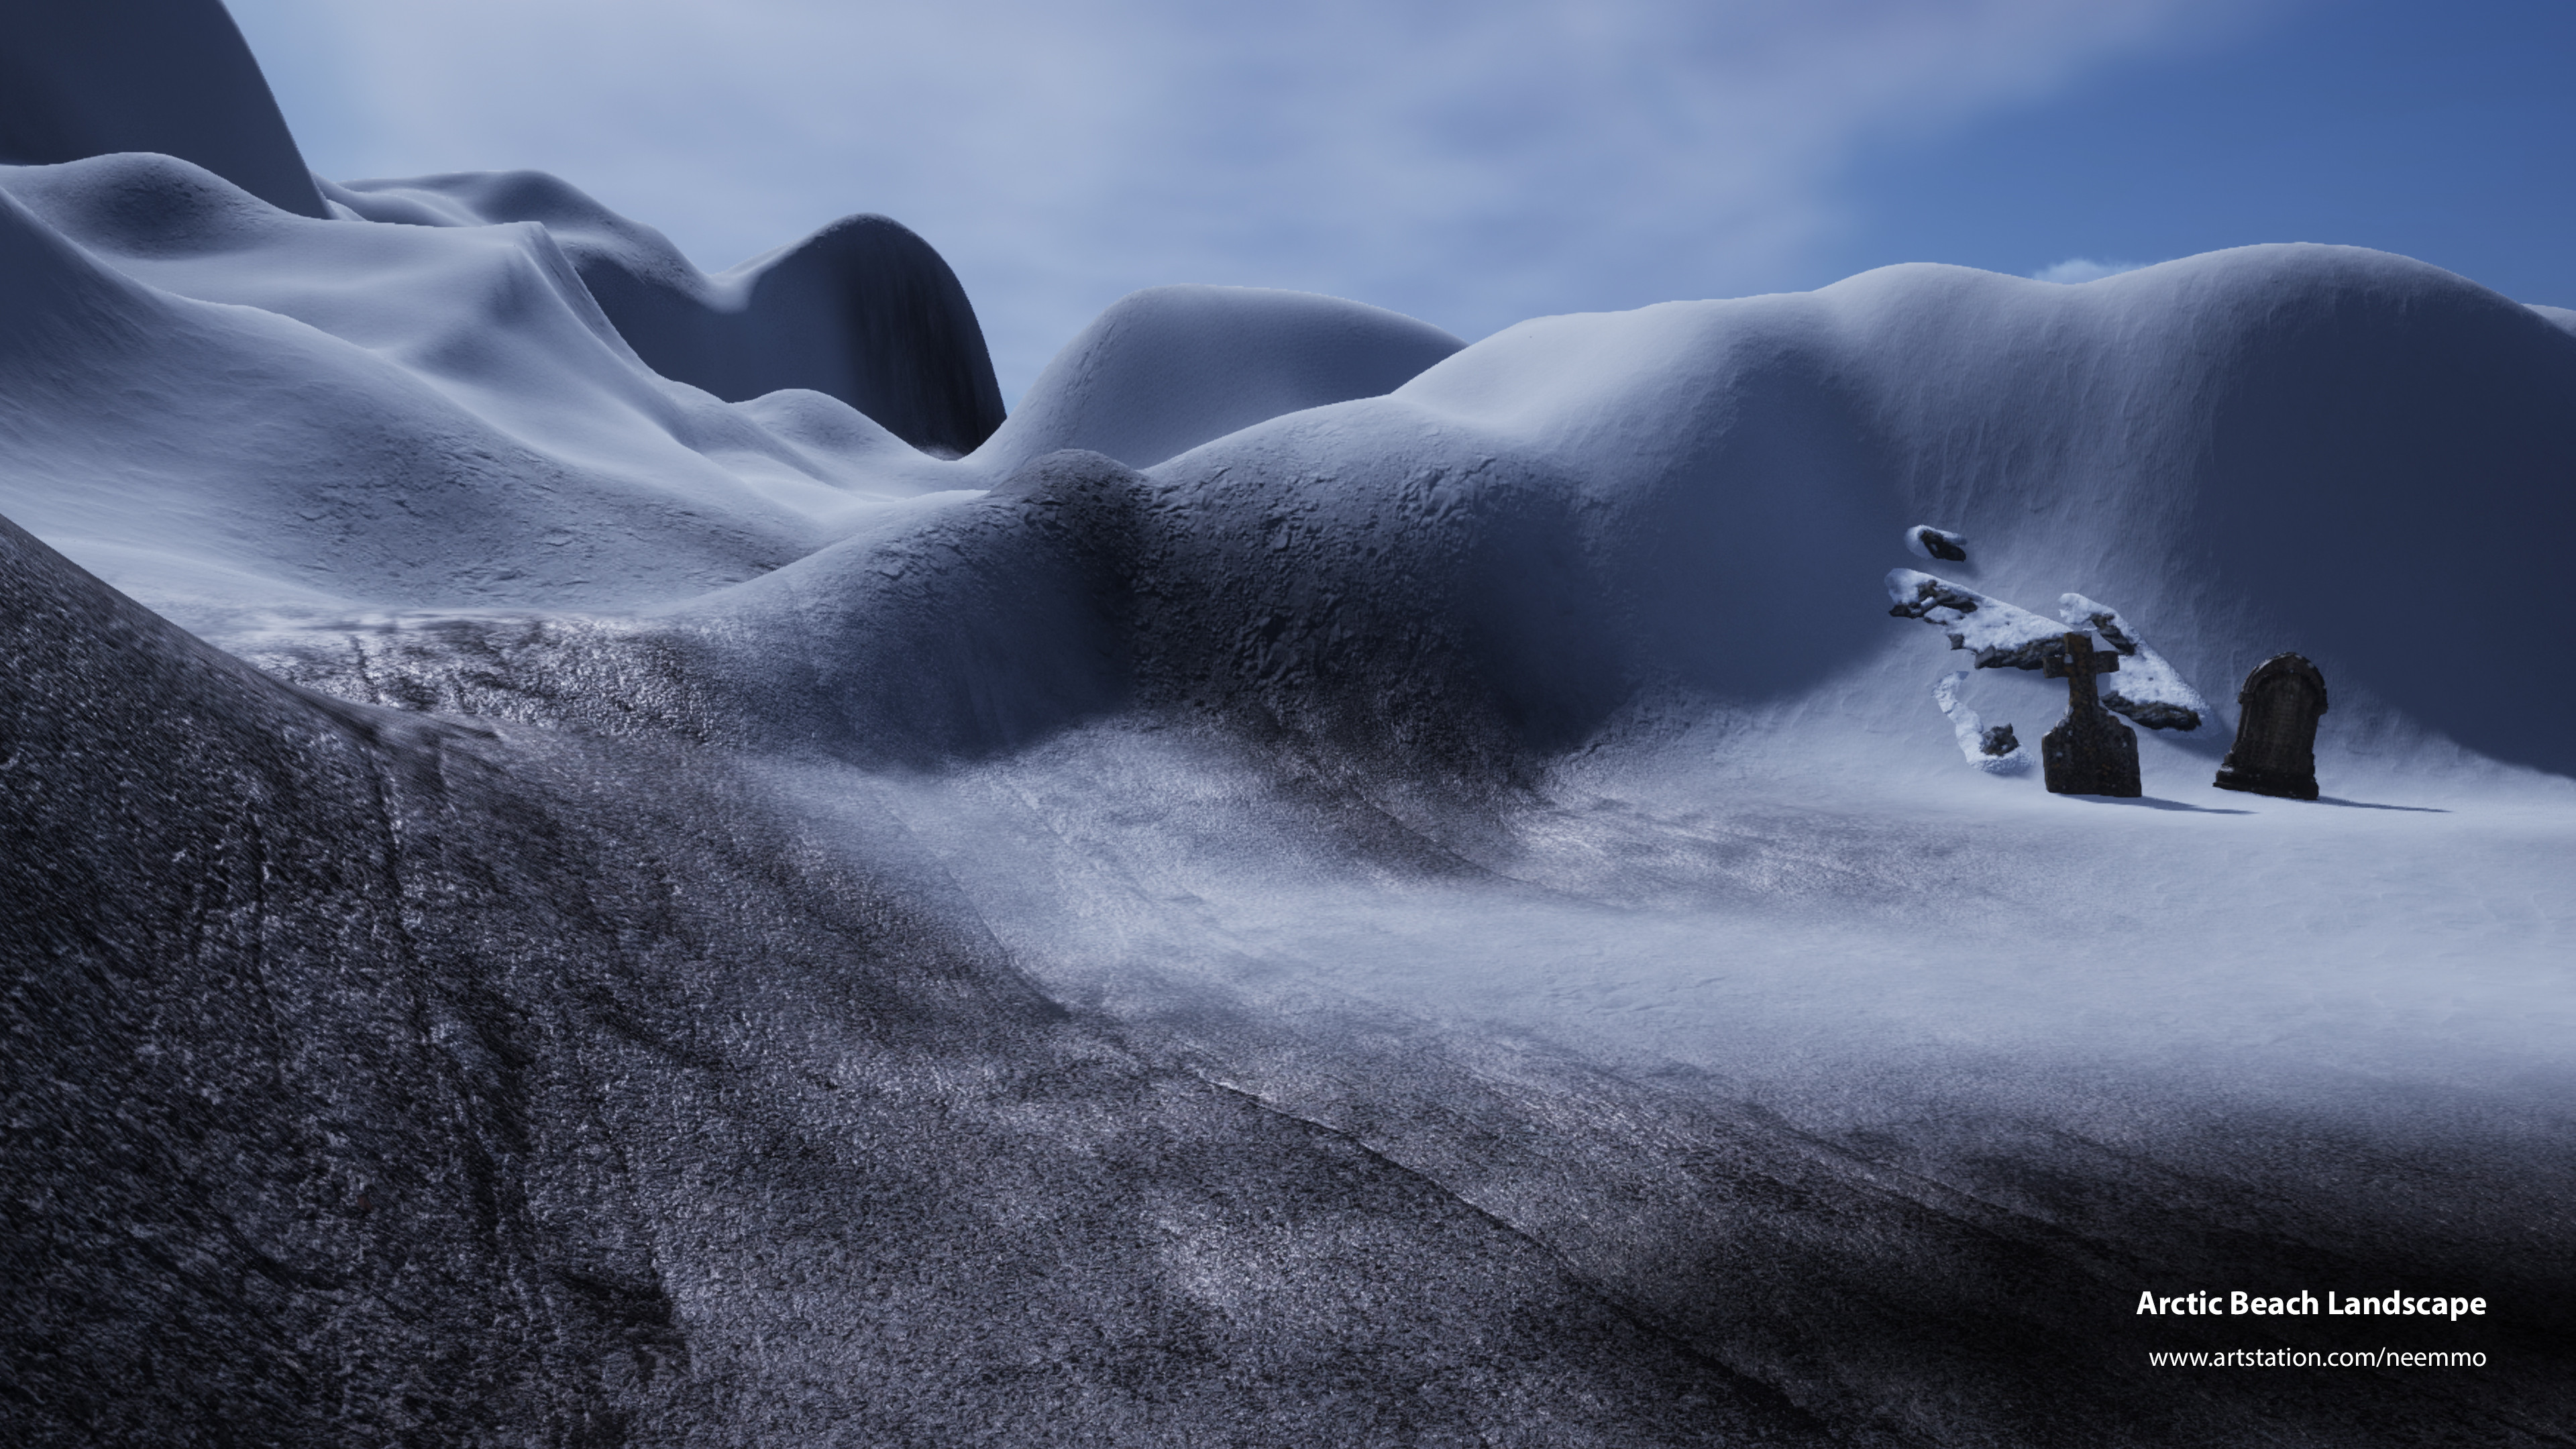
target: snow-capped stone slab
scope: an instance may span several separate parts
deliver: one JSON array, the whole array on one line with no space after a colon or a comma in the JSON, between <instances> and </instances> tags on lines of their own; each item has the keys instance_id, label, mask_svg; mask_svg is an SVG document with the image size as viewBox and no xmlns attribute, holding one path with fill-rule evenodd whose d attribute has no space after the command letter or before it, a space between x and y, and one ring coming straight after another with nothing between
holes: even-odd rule
<instances>
[{"instance_id":1,"label":"snow-capped stone slab","mask_svg":"<svg viewBox=\"0 0 2576 1449\"><path fill-rule=\"evenodd\" d=\"M1976 668L2040 669L2062 646L2066 628L2061 624L1960 585L1910 569L1891 570L1885 581L1893 616L1921 619L1943 629L1953 648L1972 652Z\"/></svg>"},{"instance_id":2,"label":"snow-capped stone slab","mask_svg":"<svg viewBox=\"0 0 2576 1449\"><path fill-rule=\"evenodd\" d=\"M2210 714L2210 706L2161 655L2147 645L2136 629L2113 608L2075 593L2062 594L2060 616L2068 627L2095 632L2122 657L2117 674L2100 680L2102 704L2150 729L2194 730Z\"/></svg>"}]
</instances>

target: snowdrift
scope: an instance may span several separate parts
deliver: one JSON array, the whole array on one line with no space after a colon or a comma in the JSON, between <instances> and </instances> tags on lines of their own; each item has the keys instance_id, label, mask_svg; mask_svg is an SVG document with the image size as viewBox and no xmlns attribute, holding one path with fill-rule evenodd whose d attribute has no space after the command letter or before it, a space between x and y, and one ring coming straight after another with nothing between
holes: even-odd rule
<instances>
[{"instance_id":1,"label":"snowdrift","mask_svg":"<svg viewBox=\"0 0 2576 1449\"><path fill-rule=\"evenodd\" d=\"M1914 265L1803 293L1534 320L1475 344L1352 301L1195 285L1138 293L1072 341L1006 421L967 299L919 237L864 216L716 278L557 179L519 171L295 188L238 36L156 112L147 55L56 28L41 45L135 132L11 91L0 194L0 950L8 971L13 1438L181 1439L204 1412L274 1442L1031 1440L1070 1430L1118 1443L2219 1443L2447 1434L2536 1445L2568 1423L2576 1161L2566 1145L2576 697L2526 640L2565 592L2576 519L2576 330L2430 266L2348 247L2252 246L2070 287ZM2064 626L2130 649L2147 799L2068 800L1977 752L1990 725L2036 742L2064 691L2000 663ZM2245 671L2295 649L2333 682L2314 805L2211 791ZM2482 1293L2498 1311L2468 1325L2140 1320L2141 1291ZM2256 1333L2304 1348L2477 1349L2479 1377L2156 1372L2148 1350L2242 1348ZM1997 628L1889 616L1888 575L1913 565ZM181 113L223 117L200 150L158 140ZM218 6L130 6L202 30Z\"/></svg>"},{"instance_id":2,"label":"snowdrift","mask_svg":"<svg viewBox=\"0 0 2576 1449\"><path fill-rule=\"evenodd\" d=\"M311 218L329 215L252 53L224 7L213 0L85 0L77 5L13 4L0 14L0 164L47 164L121 152L152 152L181 157L224 177L275 207Z\"/></svg>"},{"instance_id":3,"label":"snowdrift","mask_svg":"<svg viewBox=\"0 0 2576 1449\"><path fill-rule=\"evenodd\" d=\"M1921 681L1883 696L1918 716L1933 674L1917 640L1865 602L1907 525L1932 520L1975 541L1949 575L2004 600L2083 593L2145 622L2177 669L2215 699L2259 659L2293 648L2407 719L2503 761L2576 770L2565 672L2534 667L2506 619L2546 617L2576 506L2560 483L2576 465L2576 339L2535 313L2419 263L2342 248L2250 247L2069 288L1930 266L1887 269L1814 293L1530 322L1473 347L1374 309L1290 294L1171 288L1123 302L1068 349L989 444L949 462L907 446L864 414L794 389L730 406L650 370L544 225L355 225L294 219L169 158L111 157L10 173L7 369L25 421L0 440L8 513L192 624L254 611L546 608L744 616L715 590L789 569L754 593L853 600L889 551L922 558L907 603L789 627L825 652L866 653L868 631L947 627L939 559L1044 546L983 528L969 499L1070 448L1147 470L1133 506L1062 532L1065 549L1127 560L1074 602L1031 588L1026 614L1129 612L1110 647L1171 688L1228 700L1402 763L1403 741L1464 730L1535 757L1577 745L1643 690L1668 687L1739 705L1774 704L1873 661ZM979 735L904 738L907 753L976 752ZM449 190L566 197L522 177ZM882 674L883 689L940 692L947 682ZM961 528L993 543L933 542Z\"/></svg>"},{"instance_id":4,"label":"snowdrift","mask_svg":"<svg viewBox=\"0 0 2576 1449\"><path fill-rule=\"evenodd\" d=\"M325 185L325 195L348 214L377 222L440 226L541 223L619 335L656 372L735 402L793 387L841 399L912 445L950 456L974 449L1002 423L1003 407L982 334L960 284L937 253L905 227L883 216L857 215L713 278L702 274L657 231L618 216L555 177L520 171Z\"/></svg>"},{"instance_id":5,"label":"snowdrift","mask_svg":"<svg viewBox=\"0 0 2576 1449\"><path fill-rule=\"evenodd\" d=\"M1687 1352L1642 1331L1534 1245L1339 1137L1133 1053L1042 999L891 855L854 877L718 758L668 746L595 755L575 741L365 707L282 687L123 599L19 530L0 523L0 736L11 803L0 823L10 1122L6 1424L13 1442L175 1443L246 1431L275 1443L701 1442L1052 1436L1068 1421L1120 1442L1310 1443L1351 1434L1490 1436L1536 1419L1570 1444L1696 1444L1711 1429L1795 1443L1813 1428L1765 1395L1705 1396ZM1405 1389L1318 1396L1355 1361Z\"/></svg>"},{"instance_id":6,"label":"snowdrift","mask_svg":"<svg viewBox=\"0 0 2576 1449\"><path fill-rule=\"evenodd\" d=\"M1015 416L977 460L987 468L1006 472L1047 453L1067 449L1094 451L1141 469L1272 417L1388 392L1464 346L1460 340L1408 317L1340 299L1262 289L1174 286L1139 292L1114 305L1073 341L1043 371Z\"/></svg>"}]
</instances>

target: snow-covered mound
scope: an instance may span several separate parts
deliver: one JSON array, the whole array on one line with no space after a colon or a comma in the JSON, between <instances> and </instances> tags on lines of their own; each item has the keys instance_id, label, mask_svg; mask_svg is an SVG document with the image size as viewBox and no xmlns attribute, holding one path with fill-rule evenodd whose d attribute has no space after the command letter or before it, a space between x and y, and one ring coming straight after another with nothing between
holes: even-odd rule
<instances>
[{"instance_id":1,"label":"snow-covered mound","mask_svg":"<svg viewBox=\"0 0 2576 1449\"><path fill-rule=\"evenodd\" d=\"M715 277L704 276L657 231L617 215L556 178L535 172L465 174L324 186L329 199L368 221L445 226L539 222L562 249L588 292L627 344L655 371L730 401L744 401L784 389L808 389L839 398L910 444L952 457L973 450L1001 424L1005 413L981 330L954 273L927 243L888 217L856 215Z\"/></svg>"},{"instance_id":2,"label":"snow-covered mound","mask_svg":"<svg viewBox=\"0 0 2576 1449\"><path fill-rule=\"evenodd\" d=\"M0 174L0 384L11 400L12 425L0 433L0 510L163 608L217 612L282 606L543 604L577 607L668 598L752 576L819 548L865 495L920 492L934 463L842 403L796 391L733 406L653 374L608 323L548 232L537 224L447 229L310 220L275 210L185 161L129 154Z\"/></svg>"},{"instance_id":3,"label":"snow-covered mound","mask_svg":"<svg viewBox=\"0 0 2576 1449\"><path fill-rule=\"evenodd\" d=\"M1169 285L1134 294L1113 305L1052 360L983 457L1003 472L1050 452L1069 448L1098 452L1133 467L1150 467L1199 445L1276 416L1391 391L1465 344L1437 328L1385 310L1334 298L1264 289Z\"/></svg>"},{"instance_id":4,"label":"snow-covered mound","mask_svg":"<svg viewBox=\"0 0 2576 1449\"><path fill-rule=\"evenodd\" d=\"M13 3L0 10L0 164L50 164L121 152L157 152L192 161L275 207L316 219L329 214L254 58L220 0L81 0L77 4Z\"/></svg>"},{"instance_id":5,"label":"snow-covered mound","mask_svg":"<svg viewBox=\"0 0 2576 1449\"><path fill-rule=\"evenodd\" d=\"M1805 296L1667 305L1628 315L1533 321L1480 344L1364 412L1411 408L1449 428L1454 452L1551 465L1584 503L1589 575L1628 593L1637 642L1665 632L1676 664L1738 697L1864 654L1849 602L1901 521L1935 516L1978 541L1970 563L1944 566L2000 598L2050 598L2069 590L2112 600L2157 637L2184 678L2230 684L2273 648L2295 648L2477 748L2563 771L2576 769L2565 679L2528 666L2522 639L2485 621L2537 606L2561 585L2576 497L2548 481L2576 468L2576 433L2563 425L2576 384L2576 341L2522 307L2423 264L2354 249L2298 246L2215 253L2069 289L1930 265L1884 269ZM2364 558L2400 546L2409 577L2402 602L2373 594ZM1333 474L1330 444L1300 463Z\"/></svg>"},{"instance_id":6,"label":"snow-covered mound","mask_svg":"<svg viewBox=\"0 0 2576 1449\"><path fill-rule=\"evenodd\" d=\"M2531 616L2558 587L2547 549L2569 505L2545 484L2573 459L2553 408L2527 405L2529 381L2576 367L2574 341L2523 310L2415 263L2345 249L2267 247L2178 263L2071 290L1933 267L1874 274L1817 294L1534 323L1453 356L1387 396L1288 413L1154 467L1134 506L1051 525L1073 554L1124 559L1075 605L973 585L1023 622L996 626L1025 639L1067 611L1127 617L1104 648L1192 697L1229 700L1402 767L1405 741L1477 736L1508 753L1577 743L1641 691L1673 686L1741 706L1782 706L1840 672L1874 670L1886 685L1845 699L1829 727L1896 732L1939 666L1865 598L1905 517L1970 519L1980 549L1958 572L1995 597L2109 596L2159 640L2178 685L2225 686L2268 655L2293 647L2417 721L2510 760L2571 768L2562 676L2518 664L2515 643L2475 624L2434 632L2425 613L2360 601L2320 553L2378 546L2352 533L2354 512L2413 517L2415 597L2476 601L2472 618ZM940 579L976 576L981 548L1046 551L1041 533L959 545L952 530L987 536L982 505L923 503L885 512L756 592L848 601L899 574L911 603L847 610L800 632L835 659L866 658L878 640L955 622ZM2313 370L2335 375L2326 403L2274 407L2267 429L2246 422L2236 390L2267 396ZM947 476L960 487L1004 482L1018 423ZM918 698L953 686L898 670L871 673L878 688ZM2418 481L2484 462L2438 507ZM657 611L735 617L743 606L712 596ZM2284 317L2356 319L2322 338ZM1017 677L1005 669L971 692L1007 699ZM905 751L981 748L931 732ZM972 671L977 655L933 652L930 667ZM2307 338L2314 357L2277 359L2283 337ZM1986 351L2004 385L1971 388ZM2486 539L2505 505L2528 525ZM2407 401L2417 387L2447 388L2424 410Z\"/></svg>"},{"instance_id":7,"label":"snow-covered mound","mask_svg":"<svg viewBox=\"0 0 2576 1449\"><path fill-rule=\"evenodd\" d=\"M2177 680L2218 696L2257 661L2291 648L2415 722L2506 760L2576 770L2564 672L2530 667L2520 638L2483 621L2548 616L2576 503L2552 483L2576 464L2562 400L2576 387L2576 339L2527 310L2422 264L2346 248L2274 247L2211 255L2068 289L1942 267L1890 268L1811 294L1539 320L1469 348L1391 313L1299 295L1183 287L1132 297L1069 347L1011 421L968 458L942 463L832 400L793 390L734 405L654 375L608 322L544 223L437 227L312 221L280 213L180 161L111 157L0 173L12 250L0 368L23 420L0 437L0 509L145 599L207 629L248 615L542 607L738 617L716 590L795 565L763 594L848 599L889 547L919 556L900 609L846 612L802 646L855 660L882 638L946 629L945 560L977 560L933 536L986 527L966 499L1069 447L1148 467L1151 495L1061 545L1126 560L1078 608L1121 615L1110 649L1189 697L1231 703L1405 770L1406 741L1482 739L1481 757L1572 747L1644 690L1771 709L1857 667L1884 674L1832 727L1940 733L1920 703L1937 665L1866 597L1909 519L1943 517L1979 541L1971 561L1942 566L1989 598L2109 597L2158 640ZM2407 602L2378 598L2364 562L2404 538ZM956 686L895 670L872 687L924 697ZM990 534L1004 553L1054 548L1039 534ZM980 749L930 733L901 754ZM923 667L973 669L972 656L932 653ZM1008 698L1006 670L970 692Z\"/></svg>"}]
</instances>

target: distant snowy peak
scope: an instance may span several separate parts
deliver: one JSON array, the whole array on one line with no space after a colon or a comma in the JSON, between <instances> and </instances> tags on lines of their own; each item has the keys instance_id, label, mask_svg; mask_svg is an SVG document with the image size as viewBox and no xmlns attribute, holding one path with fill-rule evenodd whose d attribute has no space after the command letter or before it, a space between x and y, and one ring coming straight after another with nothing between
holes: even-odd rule
<instances>
[{"instance_id":1,"label":"distant snowy peak","mask_svg":"<svg viewBox=\"0 0 2576 1449\"><path fill-rule=\"evenodd\" d=\"M304 217L443 226L481 226L533 221L546 226L625 343L653 370L733 402L798 387L841 399L919 449L950 458L974 450L1002 421L1004 409L980 327L956 277L929 244L891 219L852 217L715 279L702 275L656 231L622 219L558 180L530 172L476 173L336 187L311 175L248 47L219 0L81 0L81 4L0 4L0 163L47 166L121 154L160 154L191 162L270 206Z\"/></svg>"},{"instance_id":2,"label":"distant snowy peak","mask_svg":"<svg viewBox=\"0 0 2576 1449\"><path fill-rule=\"evenodd\" d=\"M1916 525L1906 530L1904 538L1907 549L1918 557L1945 562L1965 562L1968 557L1965 537L1956 532L1927 525Z\"/></svg>"},{"instance_id":3,"label":"distant snowy peak","mask_svg":"<svg viewBox=\"0 0 2576 1449\"><path fill-rule=\"evenodd\" d=\"M1175 285L1134 292L1108 309L1053 359L979 459L1005 471L1064 448L1096 451L1135 468L1150 468L1192 448L1284 414L1389 393L1467 345L1443 330L1383 308L1314 294L1257 288Z\"/></svg>"},{"instance_id":4,"label":"distant snowy peak","mask_svg":"<svg viewBox=\"0 0 2576 1449\"><path fill-rule=\"evenodd\" d=\"M268 206L201 168L167 156L124 153L47 167L0 168L0 508L114 583L202 629L215 613L343 600L401 607L597 607L697 592L764 573L835 538L869 499L972 486L840 403L807 391L730 405L648 371L604 318L547 229L530 223L449 229L307 220Z\"/></svg>"},{"instance_id":5,"label":"distant snowy peak","mask_svg":"<svg viewBox=\"0 0 2576 1449\"><path fill-rule=\"evenodd\" d=\"M329 215L255 59L220 0L42 0L0 5L0 163L46 165L124 152L158 152L194 162L280 210L318 219Z\"/></svg>"},{"instance_id":6,"label":"distant snowy peak","mask_svg":"<svg viewBox=\"0 0 2576 1449\"><path fill-rule=\"evenodd\" d=\"M948 458L974 451L1002 422L1005 409L979 323L955 274L929 244L894 220L869 214L845 218L804 239L714 277L702 273L658 230L623 218L562 180L538 171L464 173L325 186L327 197L353 217L384 223L459 227L534 221L547 227L604 313L643 361L664 376L696 386L728 401L743 401L787 388L808 388L845 401L912 445Z\"/></svg>"}]
</instances>

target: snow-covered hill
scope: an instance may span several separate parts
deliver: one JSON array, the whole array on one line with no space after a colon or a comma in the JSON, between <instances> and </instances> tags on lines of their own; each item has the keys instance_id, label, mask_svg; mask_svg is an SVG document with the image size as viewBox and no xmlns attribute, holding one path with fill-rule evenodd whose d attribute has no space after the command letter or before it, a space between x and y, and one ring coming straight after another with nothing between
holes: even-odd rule
<instances>
[{"instance_id":1,"label":"snow-covered hill","mask_svg":"<svg viewBox=\"0 0 2576 1449\"><path fill-rule=\"evenodd\" d=\"M718 279L557 180L520 173L318 185L305 215L215 152L94 154L0 168L0 512L5 621L0 930L10 978L11 1423L26 1443L171 1436L208 1402L275 1442L955 1442L1427 1442L2340 1443L2455 1430L2487 1443L2548 1443L2567 1426L2576 948L2576 686L2539 652L2576 533L2576 335L2555 315L2405 258L2332 246L2252 246L2068 287L1938 266L1891 267L1812 293L1534 320L1472 345L1378 308L1285 292L1174 286L1129 297L1072 342L1005 422L966 298L918 237L865 217ZM1887 606L1898 566L2046 616L2118 613L2215 717L2143 740L2144 800L2073 799L1967 759L1934 690L1969 657ZM2215 791L2245 672L2295 650L2331 681L2314 804ZM2140 1292L2480 1293L2475 1323L2139 1319ZM2149 1349L2474 1347L2477 1374L2226 1376L2147 1369ZM2032 743L2065 706L2062 682L1976 670L1953 698ZM1907 551L1920 524L1963 539L1964 560Z\"/></svg>"}]
</instances>

